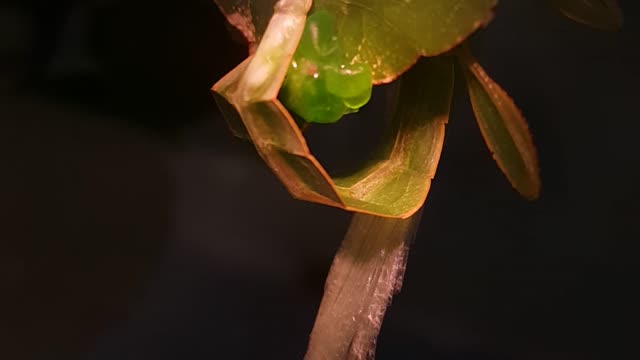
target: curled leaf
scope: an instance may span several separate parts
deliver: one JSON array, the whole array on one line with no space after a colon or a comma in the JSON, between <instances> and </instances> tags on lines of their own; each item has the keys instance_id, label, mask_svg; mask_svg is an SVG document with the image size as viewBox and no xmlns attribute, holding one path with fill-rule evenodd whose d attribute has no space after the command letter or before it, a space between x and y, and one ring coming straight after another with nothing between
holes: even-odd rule
<instances>
[{"instance_id":1,"label":"curled leaf","mask_svg":"<svg viewBox=\"0 0 640 360\"><path fill-rule=\"evenodd\" d=\"M523 197L530 199L536 199L539 195L541 184L539 174L538 161L534 144L524 117L513 101L503 89L489 77L466 47L462 47L458 53L461 65L464 71L472 107L478 124L485 141L498 165L512 185Z\"/></svg>"},{"instance_id":2,"label":"curled leaf","mask_svg":"<svg viewBox=\"0 0 640 360\"><path fill-rule=\"evenodd\" d=\"M303 30L306 11L277 7L275 12L254 54L214 85L212 90L220 96L216 98L221 104L236 134L248 136L261 156L293 196L297 198L379 216L405 218L415 213L425 201L439 159L444 137L444 126L448 119L453 83L453 67L450 59L442 57L423 59L401 79L396 112L380 153L372 161L345 178L331 178L310 151L300 130L292 117L277 98L288 65Z\"/></svg>"},{"instance_id":3,"label":"curled leaf","mask_svg":"<svg viewBox=\"0 0 640 360\"><path fill-rule=\"evenodd\" d=\"M617 30L621 28L623 23L623 16L622 11L616 0L552 0L552 4L567 17L575 21L603 30Z\"/></svg>"}]
</instances>

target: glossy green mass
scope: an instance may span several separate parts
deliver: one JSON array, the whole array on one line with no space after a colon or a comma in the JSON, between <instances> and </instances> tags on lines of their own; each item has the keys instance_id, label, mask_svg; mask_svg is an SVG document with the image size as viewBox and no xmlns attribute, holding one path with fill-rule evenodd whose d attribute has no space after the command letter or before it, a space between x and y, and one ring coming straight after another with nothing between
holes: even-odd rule
<instances>
[{"instance_id":1,"label":"glossy green mass","mask_svg":"<svg viewBox=\"0 0 640 360\"><path fill-rule=\"evenodd\" d=\"M325 73L314 63L306 59L294 60L283 85L279 97L285 106L303 118L306 122L325 123L332 123L337 121L345 114L351 112L344 104L341 98L330 93L326 90Z\"/></svg>"},{"instance_id":2,"label":"glossy green mass","mask_svg":"<svg viewBox=\"0 0 640 360\"><path fill-rule=\"evenodd\" d=\"M347 64L345 54L335 35L335 24L333 16L326 11L320 10L310 15L307 20L304 32L299 43L281 90L279 97L285 106L303 118L306 122L329 123L336 122L345 114L356 111L367 103L371 97L372 85L371 68L365 64Z\"/></svg>"},{"instance_id":3,"label":"glossy green mass","mask_svg":"<svg viewBox=\"0 0 640 360\"><path fill-rule=\"evenodd\" d=\"M298 52L304 56L309 57L319 57L323 58L330 57L335 54L338 47L337 37L335 35L335 26L333 16L325 10L320 10L315 12L306 19L305 29L298 47Z\"/></svg>"},{"instance_id":4,"label":"glossy green mass","mask_svg":"<svg viewBox=\"0 0 640 360\"><path fill-rule=\"evenodd\" d=\"M342 64L333 67L329 67L326 73L326 81L327 91L343 99L346 106L356 109L360 108L368 102L371 96L372 86L372 76L370 67L366 64L351 66L347 66Z\"/></svg>"}]
</instances>

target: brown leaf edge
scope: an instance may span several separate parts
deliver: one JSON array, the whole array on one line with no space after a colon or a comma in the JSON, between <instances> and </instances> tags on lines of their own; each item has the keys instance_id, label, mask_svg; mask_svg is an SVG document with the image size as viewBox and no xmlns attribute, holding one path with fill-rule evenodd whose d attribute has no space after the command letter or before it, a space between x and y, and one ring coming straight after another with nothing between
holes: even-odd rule
<instances>
[{"instance_id":1,"label":"brown leaf edge","mask_svg":"<svg viewBox=\"0 0 640 360\"><path fill-rule=\"evenodd\" d=\"M465 75L469 96L474 114L486 144L497 164L514 188L526 199L533 200L539 197L541 187L538 160L534 143L525 118L512 99L496 82L491 79L473 56L467 46L464 44L455 51Z\"/></svg>"}]
</instances>

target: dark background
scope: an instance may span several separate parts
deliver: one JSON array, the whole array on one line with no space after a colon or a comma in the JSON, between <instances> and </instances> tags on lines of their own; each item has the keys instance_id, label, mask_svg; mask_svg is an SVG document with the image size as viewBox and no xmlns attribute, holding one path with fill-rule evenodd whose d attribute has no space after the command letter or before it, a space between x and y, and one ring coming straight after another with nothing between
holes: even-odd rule
<instances>
[{"instance_id":1,"label":"dark background","mask_svg":"<svg viewBox=\"0 0 640 360\"><path fill-rule=\"evenodd\" d=\"M301 359L321 296L324 278L349 221L349 214L332 208L292 200L248 144L231 136L210 95L209 87L246 56L244 47L233 42L215 5L209 0L129 1L31 1L0 5L0 185L0 359ZM538 202L529 203L519 198L499 172L483 143L464 92L459 85L441 161L411 254L404 286L387 313L378 343L378 359L590 359L637 358L636 252L632 245L638 239L638 137L639 23L629 1L620 1L626 12L625 28L619 33L598 32L566 20L539 0L501 1L493 24L474 37L474 50L487 71L512 95L527 117L539 150L544 190ZM308 133L312 148L336 172L367 156L378 129L374 109L332 127L312 127Z\"/></svg>"}]
</instances>

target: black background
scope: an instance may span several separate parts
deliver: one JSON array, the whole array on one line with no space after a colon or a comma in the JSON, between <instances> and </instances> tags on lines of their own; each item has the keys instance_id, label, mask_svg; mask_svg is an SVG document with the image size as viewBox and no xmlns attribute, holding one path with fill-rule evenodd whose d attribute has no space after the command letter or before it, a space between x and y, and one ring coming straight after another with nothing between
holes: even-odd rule
<instances>
[{"instance_id":1,"label":"black background","mask_svg":"<svg viewBox=\"0 0 640 360\"><path fill-rule=\"evenodd\" d=\"M233 42L214 3L205 0L133 1L29 1L0 5L0 92L0 179L0 359L297 359L303 356L330 262L348 225L349 213L292 199L260 160L251 145L230 135L210 95L209 87L246 56L244 47ZM539 150L544 190L537 203L520 200L498 170L483 143L462 88L458 86L442 158L411 253L404 287L386 314L378 344L377 359L588 359L637 358L636 276L637 253L632 245L638 238L637 112L640 55L637 36L640 27L630 1L620 1L627 14L624 30L616 33L595 31L572 22L552 11L543 0L501 1L493 24L473 37L473 49L488 73L510 93L526 115ZM377 133L375 108L332 127L312 127L308 133L312 148L331 170L345 169L366 156Z\"/></svg>"}]
</instances>

